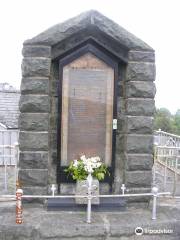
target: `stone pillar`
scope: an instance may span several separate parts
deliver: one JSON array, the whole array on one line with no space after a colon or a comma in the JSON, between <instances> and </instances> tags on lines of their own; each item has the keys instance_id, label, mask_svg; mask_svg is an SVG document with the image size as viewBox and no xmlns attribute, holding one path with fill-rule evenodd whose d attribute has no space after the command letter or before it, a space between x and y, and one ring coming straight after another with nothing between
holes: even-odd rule
<instances>
[{"instance_id":1,"label":"stone pillar","mask_svg":"<svg viewBox=\"0 0 180 240\"><path fill-rule=\"evenodd\" d=\"M19 179L22 184L23 190L25 194L43 194L47 193L48 170L49 146L48 130L49 128L49 113L50 109L49 96L49 83L51 59L50 60L51 48L47 46L42 46L24 45L23 50L22 74L21 91L21 96L19 105L20 109L19 126L20 131L19 140L20 148L19 175Z\"/></svg>"},{"instance_id":2,"label":"stone pillar","mask_svg":"<svg viewBox=\"0 0 180 240\"><path fill-rule=\"evenodd\" d=\"M155 108L154 98L156 90L154 82L155 78L154 52L147 52L130 50L129 55L129 60L126 71L125 88L125 110L126 112L124 130L125 139L124 146L124 161L125 173L124 178L126 186L132 189L131 192L146 192L150 190L151 182L152 178L152 174L151 170L153 162L153 116ZM143 200L142 196L140 199Z\"/></svg>"}]
</instances>

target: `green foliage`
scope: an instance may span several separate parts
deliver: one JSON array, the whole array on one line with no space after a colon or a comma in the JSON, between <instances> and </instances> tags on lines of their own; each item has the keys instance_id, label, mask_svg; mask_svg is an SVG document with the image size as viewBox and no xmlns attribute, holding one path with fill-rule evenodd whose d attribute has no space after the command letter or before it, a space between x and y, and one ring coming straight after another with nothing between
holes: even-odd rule
<instances>
[{"instance_id":1,"label":"green foliage","mask_svg":"<svg viewBox=\"0 0 180 240\"><path fill-rule=\"evenodd\" d=\"M79 160L78 163L79 161L78 167L73 166L73 162L71 162L68 168L64 170L67 174L72 176L73 180L86 180L88 175L87 171L85 171L83 161Z\"/></svg>"},{"instance_id":2,"label":"green foliage","mask_svg":"<svg viewBox=\"0 0 180 240\"><path fill-rule=\"evenodd\" d=\"M78 165L74 167L73 160L70 164L68 168L64 170L67 174L72 176L73 180L86 180L88 175L88 172L85 170L83 161L82 160L78 160ZM104 179L106 174L110 175L110 174L105 164L101 164L101 166L97 168L95 168L92 174L93 177L98 179L100 181Z\"/></svg>"},{"instance_id":3,"label":"green foliage","mask_svg":"<svg viewBox=\"0 0 180 240\"><path fill-rule=\"evenodd\" d=\"M162 129L160 130L175 134L180 135L180 109L178 109L175 115L171 114L169 110L165 108L159 108L161 109L156 109L154 121L154 128L155 130Z\"/></svg>"},{"instance_id":4,"label":"green foliage","mask_svg":"<svg viewBox=\"0 0 180 240\"><path fill-rule=\"evenodd\" d=\"M98 179L99 181L103 180L106 174L110 175L109 171L108 171L106 166L105 166L103 163L100 167L95 169L92 175L94 177Z\"/></svg>"}]
</instances>

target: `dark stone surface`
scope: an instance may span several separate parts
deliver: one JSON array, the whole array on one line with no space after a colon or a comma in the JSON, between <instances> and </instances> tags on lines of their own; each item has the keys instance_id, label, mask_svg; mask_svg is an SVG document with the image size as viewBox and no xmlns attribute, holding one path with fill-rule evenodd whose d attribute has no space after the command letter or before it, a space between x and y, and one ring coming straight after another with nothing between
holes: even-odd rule
<instances>
[{"instance_id":1,"label":"dark stone surface","mask_svg":"<svg viewBox=\"0 0 180 240\"><path fill-rule=\"evenodd\" d=\"M125 121L123 123L124 128L126 128L126 130L123 130L129 133L133 133L146 134L152 134L153 132L153 117L139 116L128 116L125 119Z\"/></svg>"},{"instance_id":2,"label":"dark stone surface","mask_svg":"<svg viewBox=\"0 0 180 240\"><path fill-rule=\"evenodd\" d=\"M143 116L153 116L155 109L155 103L153 99L141 98L130 98L126 100L126 110L128 115Z\"/></svg>"},{"instance_id":3,"label":"dark stone surface","mask_svg":"<svg viewBox=\"0 0 180 240\"><path fill-rule=\"evenodd\" d=\"M51 60L48 58L24 58L22 62L22 76L25 77L34 77L32 76L39 77L49 77L50 75L50 66Z\"/></svg>"},{"instance_id":4,"label":"dark stone surface","mask_svg":"<svg viewBox=\"0 0 180 240\"><path fill-rule=\"evenodd\" d=\"M151 170L153 163L153 155L151 154L126 154L125 157L126 155L125 161L126 169L129 170Z\"/></svg>"},{"instance_id":5,"label":"dark stone surface","mask_svg":"<svg viewBox=\"0 0 180 240\"><path fill-rule=\"evenodd\" d=\"M155 53L153 52L147 52L139 51L135 51L131 50L133 51L129 51L128 57L129 61L133 61L148 62L154 62L155 60Z\"/></svg>"},{"instance_id":6,"label":"dark stone surface","mask_svg":"<svg viewBox=\"0 0 180 240\"><path fill-rule=\"evenodd\" d=\"M42 131L48 131L48 124L49 122L48 115L49 117L48 113L21 113L19 119L19 128L22 130L26 130L35 131L33 130Z\"/></svg>"},{"instance_id":7,"label":"dark stone surface","mask_svg":"<svg viewBox=\"0 0 180 240\"><path fill-rule=\"evenodd\" d=\"M77 204L73 198L66 199L54 198L56 199L49 198L47 204L47 209L51 211L74 211L79 211L86 210L87 206L87 204ZM99 204L93 204L93 200L92 203L92 211L102 212L121 211L125 210L126 204L126 199L124 198L115 198L111 197L113 198L101 198Z\"/></svg>"},{"instance_id":8,"label":"dark stone surface","mask_svg":"<svg viewBox=\"0 0 180 240\"><path fill-rule=\"evenodd\" d=\"M130 49L141 49L146 50L153 51L153 49L141 40L130 33L126 30L120 26L97 11L91 10L92 11L85 12L81 14L62 23L56 25L47 30L40 34L30 40L26 40L25 44L34 44L51 45L51 46L56 44L66 38L67 38L81 30L89 27L93 28L97 28L111 38L115 39L117 41L121 44Z\"/></svg>"},{"instance_id":9,"label":"dark stone surface","mask_svg":"<svg viewBox=\"0 0 180 240\"><path fill-rule=\"evenodd\" d=\"M129 153L145 153L152 154L153 146L153 135L140 135L130 134L126 136L127 140L126 145L126 152Z\"/></svg>"},{"instance_id":10,"label":"dark stone surface","mask_svg":"<svg viewBox=\"0 0 180 240\"><path fill-rule=\"evenodd\" d=\"M19 105L20 111L26 113L48 113L49 111L50 106L49 105L49 96L41 95L21 95Z\"/></svg>"},{"instance_id":11,"label":"dark stone surface","mask_svg":"<svg viewBox=\"0 0 180 240\"><path fill-rule=\"evenodd\" d=\"M126 80L127 81L154 81L155 79L155 67L154 63L150 63L134 62L129 62L127 67Z\"/></svg>"},{"instance_id":12,"label":"dark stone surface","mask_svg":"<svg viewBox=\"0 0 180 240\"><path fill-rule=\"evenodd\" d=\"M126 185L128 187L149 187L151 186L152 176L152 172L150 171L126 171L125 176L126 181L125 179Z\"/></svg>"},{"instance_id":13,"label":"dark stone surface","mask_svg":"<svg viewBox=\"0 0 180 240\"><path fill-rule=\"evenodd\" d=\"M21 93L24 94L48 94L49 92L49 79L44 77L44 78L29 77L27 78L23 78L21 82Z\"/></svg>"},{"instance_id":14,"label":"dark stone surface","mask_svg":"<svg viewBox=\"0 0 180 240\"><path fill-rule=\"evenodd\" d=\"M23 47L22 54L25 57L41 57L50 58L51 56L51 47L47 46L41 46L39 45L35 46L29 45L31 46L26 45Z\"/></svg>"},{"instance_id":15,"label":"dark stone surface","mask_svg":"<svg viewBox=\"0 0 180 240\"><path fill-rule=\"evenodd\" d=\"M19 167L22 169L47 169L48 165L48 152L42 151L37 152L33 151L34 152L25 151L21 151L19 157Z\"/></svg>"},{"instance_id":16,"label":"dark stone surface","mask_svg":"<svg viewBox=\"0 0 180 240\"><path fill-rule=\"evenodd\" d=\"M48 133L44 132L35 132L21 131L19 135L19 141L20 149L21 151L32 150L38 151L39 150L48 150Z\"/></svg>"},{"instance_id":17,"label":"dark stone surface","mask_svg":"<svg viewBox=\"0 0 180 240\"><path fill-rule=\"evenodd\" d=\"M154 98L156 91L155 84L153 82L137 81L129 81L127 85L126 86L126 97L130 98L133 97L137 97L150 98Z\"/></svg>"},{"instance_id":18,"label":"dark stone surface","mask_svg":"<svg viewBox=\"0 0 180 240\"><path fill-rule=\"evenodd\" d=\"M33 186L47 186L47 169L29 169L23 170L25 169L20 169L19 172L19 181L21 182L22 186L30 187Z\"/></svg>"}]
</instances>

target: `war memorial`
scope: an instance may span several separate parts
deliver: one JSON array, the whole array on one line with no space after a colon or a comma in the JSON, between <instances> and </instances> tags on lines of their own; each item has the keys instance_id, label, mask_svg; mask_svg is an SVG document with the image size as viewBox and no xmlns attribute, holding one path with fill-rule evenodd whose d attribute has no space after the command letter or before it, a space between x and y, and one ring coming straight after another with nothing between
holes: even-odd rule
<instances>
[{"instance_id":1,"label":"war memorial","mask_svg":"<svg viewBox=\"0 0 180 240\"><path fill-rule=\"evenodd\" d=\"M23 224L15 225L15 215L12 219L12 209L2 211L2 225L0 225L0 239L55 239L73 239L78 240L85 239L130 240L139 239L134 230L138 227L142 227L144 232L143 239L163 239L174 240L178 239L180 214L176 209L170 209L159 206L158 211L159 218L152 220L151 210L154 202L150 201L156 193L152 193L153 139L153 116L155 108L154 98L156 90L154 82L155 78L155 51L147 44L111 20L96 11L91 10L50 28L31 39L24 42L23 47L21 94L19 105L20 110L19 123L19 154L18 179L25 196L32 196L23 199ZM92 204L92 216L86 217L86 204L82 204L74 198L67 197L77 194L76 182L77 174L73 177L67 174L67 168L74 159L74 165L78 164L75 159L80 159L84 164L86 160L85 156L96 163L95 171L88 170L88 180L93 174L100 180L92 191L100 197L94 203L88 197L92 192L87 192L83 184L78 191L78 195L87 193L87 202ZM151 229L167 229L163 236L154 232L149 233ZM104 166L101 172L97 172L98 166ZM130 195L127 197L116 197L122 194ZM52 196L52 198L42 198L37 196ZM94 181L89 183L94 187ZM7 231L4 231L2 226L6 227Z\"/></svg>"}]
</instances>

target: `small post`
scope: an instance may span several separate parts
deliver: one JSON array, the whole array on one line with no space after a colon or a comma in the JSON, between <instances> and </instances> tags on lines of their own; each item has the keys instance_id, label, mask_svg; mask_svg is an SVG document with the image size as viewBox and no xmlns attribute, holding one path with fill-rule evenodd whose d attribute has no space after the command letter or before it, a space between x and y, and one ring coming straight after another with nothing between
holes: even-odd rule
<instances>
[{"instance_id":1,"label":"small post","mask_svg":"<svg viewBox=\"0 0 180 240\"><path fill-rule=\"evenodd\" d=\"M156 216L157 204L158 188L154 186L152 189L153 196L153 200L152 215L152 220L156 220Z\"/></svg>"},{"instance_id":2,"label":"small post","mask_svg":"<svg viewBox=\"0 0 180 240\"><path fill-rule=\"evenodd\" d=\"M87 178L88 186L88 193L87 200L88 198L87 209L87 223L91 223L91 208L92 194L92 177L91 173L89 173Z\"/></svg>"},{"instance_id":3,"label":"small post","mask_svg":"<svg viewBox=\"0 0 180 240\"><path fill-rule=\"evenodd\" d=\"M15 147L14 152L15 166L15 176L14 174L15 178L15 182L18 182L18 171L19 157L19 146L18 142L15 142L14 145ZM16 191L16 187L15 185L15 189Z\"/></svg>"},{"instance_id":4,"label":"small post","mask_svg":"<svg viewBox=\"0 0 180 240\"><path fill-rule=\"evenodd\" d=\"M22 222L22 200L23 190L21 189L17 189L16 194L16 224L22 224L23 220Z\"/></svg>"},{"instance_id":5,"label":"small post","mask_svg":"<svg viewBox=\"0 0 180 240\"><path fill-rule=\"evenodd\" d=\"M51 188L52 196L55 196L56 187L55 184L52 184Z\"/></svg>"},{"instance_id":6,"label":"small post","mask_svg":"<svg viewBox=\"0 0 180 240\"><path fill-rule=\"evenodd\" d=\"M5 156L4 161L4 168L5 166L4 171L4 187L6 193L8 190L8 182L7 177L8 179L7 166L7 160Z\"/></svg>"},{"instance_id":7,"label":"small post","mask_svg":"<svg viewBox=\"0 0 180 240\"><path fill-rule=\"evenodd\" d=\"M126 194L125 193L125 189L126 190L125 184L122 184L121 188L122 192L122 195Z\"/></svg>"}]
</instances>

